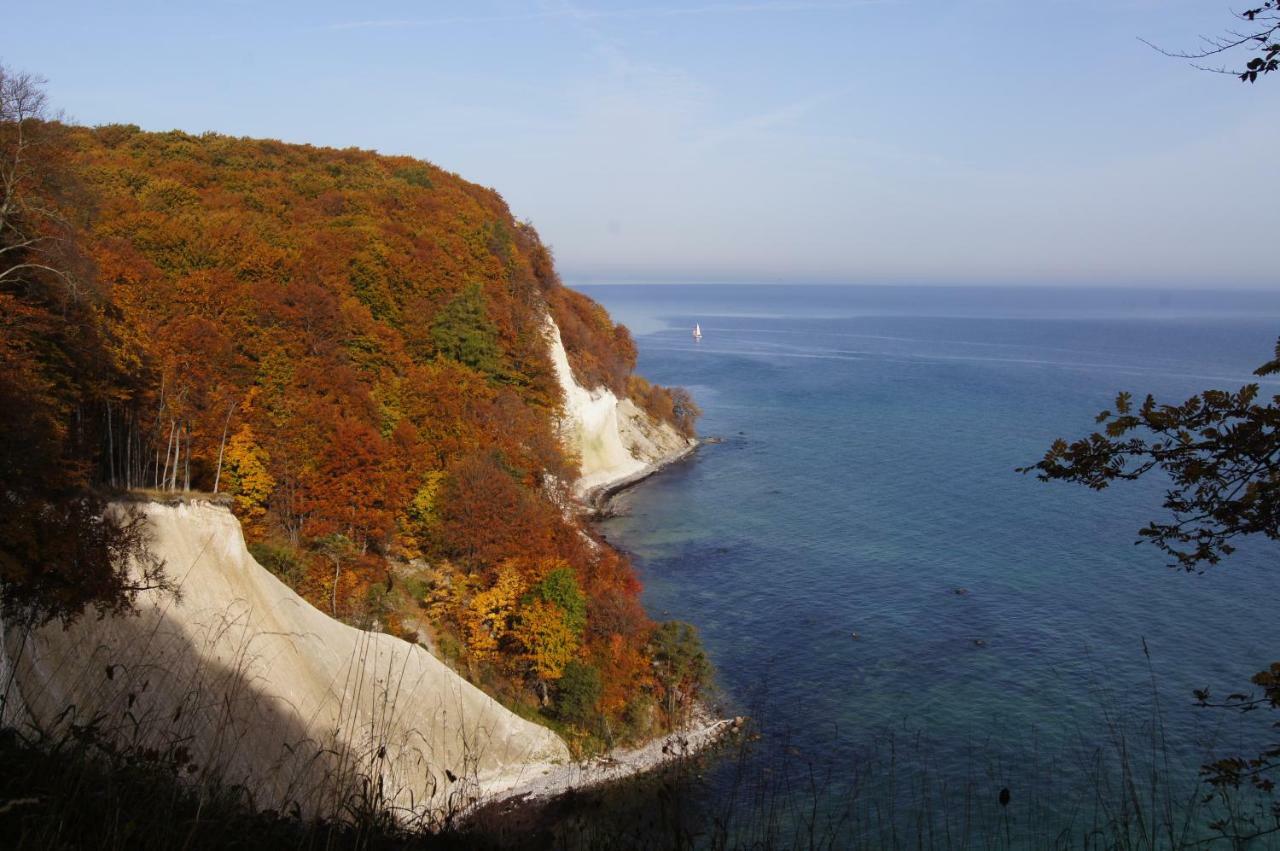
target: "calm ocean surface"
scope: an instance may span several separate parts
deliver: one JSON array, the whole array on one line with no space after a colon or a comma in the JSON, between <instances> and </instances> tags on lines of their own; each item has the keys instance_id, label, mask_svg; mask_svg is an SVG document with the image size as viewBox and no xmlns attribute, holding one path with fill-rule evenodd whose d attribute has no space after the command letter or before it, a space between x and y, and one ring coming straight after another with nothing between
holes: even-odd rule
<instances>
[{"instance_id":1,"label":"calm ocean surface","mask_svg":"<svg viewBox=\"0 0 1280 851\"><path fill-rule=\"evenodd\" d=\"M1206 756L1257 743L1266 716L1243 717L1192 707L1191 689L1245 690L1249 676L1280 657L1273 613L1280 591L1279 544L1259 542L1201 576L1177 572L1153 546L1133 546L1139 526L1161 514L1159 482L1140 482L1098 493L1018 475L1013 468L1037 461L1053 438L1084 435L1120 389L1177 402L1206 387L1239 388L1270 355L1280 330L1280 294L1141 291L732 286L582 286L635 332L641 372L653 381L690 387L704 411L700 434L724 439L620 498L621 515L602 524L610 540L635 554L651 615L696 623L716 664L727 710L758 717L766 730L756 757L817 766L839 780L893 750L894 771L994 798L1001 786L1012 788L1014 819L1039 820L1042 834L1080 829L1088 815L1090 761L1126 726L1139 750L1152 717L1155 681L1171 782L1191 779ZM724 768L704 780L703 795L712 811L731 783ZM706 336L695 346L689 331L697 321ZM1018 804L1038 795L1035 814ZM1280 384L1263 382L1264 393L1280 393Z\"/></svg>"}]
</instances>

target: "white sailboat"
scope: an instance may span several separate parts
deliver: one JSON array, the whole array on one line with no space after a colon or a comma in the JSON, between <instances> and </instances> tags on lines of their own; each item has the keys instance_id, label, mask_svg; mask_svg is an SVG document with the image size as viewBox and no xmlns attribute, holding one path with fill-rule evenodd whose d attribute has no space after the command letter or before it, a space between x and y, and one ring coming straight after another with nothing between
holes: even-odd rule
<instances>
[{"instance_id":1,"label":"white sailboat","mask_svg":"<svg viewBox=\"0 0 1280 851\"><path fill-rule=\"evenodd\" d=\"M693 329L692 336L695 341L700 341L702 337L702 333L700 328L700 324L695 323L695 328Z\"/></svg>"}]
</instances>

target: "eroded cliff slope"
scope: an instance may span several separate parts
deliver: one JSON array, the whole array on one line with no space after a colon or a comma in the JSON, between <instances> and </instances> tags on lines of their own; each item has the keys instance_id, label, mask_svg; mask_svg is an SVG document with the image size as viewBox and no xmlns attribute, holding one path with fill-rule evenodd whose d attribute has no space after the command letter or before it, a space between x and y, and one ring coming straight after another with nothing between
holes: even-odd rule
<instances>
[{"instance_id":1,"label":"eroded cliff slope","mask_svg":"<svg viewBox=\"0 0 1280 851\"><path fill-rule=\"evenodd\" d=\"M576 495L590 504L594 495L645 476L689 452L696 444L696 440L681 434L668 423L659 421L641 409L629 398L620 398L606 386L583 387L573 373L558 327L553 320L548 320L548 333L552 363L564 397L564 409L560 424L562 437L569 452L578 458L580 474L574 486Z\"/></svg>"},{"instance_id":2,"label":"eroded cliff slope","mask_svg":"<svg viewBox=\"0 0 1280 851\"><path fill-rule=\"evenodd\" d=\"M186 748L193 773L247 786L258 805L286 811L295 801L305 815L329 815L369 777L394 809L439 817L479 796L495 795L551 764L569 761L566 744L550 730L515 716L420 647L394 637L348 627L317 610L259 565L247 551L239 522L224 508L200 501L174 505L142 504L128 508L145 512L152 534L152 547L179 588L179 598L150 591L140 597L137 615L99 619L87 614L65 630L55 623L25 635L12 628L5 635L5 652L16 673L6 701L7 722L53 730L70 724L91 725L114 742L170 754Z\"/></svg>"}]
</instances>

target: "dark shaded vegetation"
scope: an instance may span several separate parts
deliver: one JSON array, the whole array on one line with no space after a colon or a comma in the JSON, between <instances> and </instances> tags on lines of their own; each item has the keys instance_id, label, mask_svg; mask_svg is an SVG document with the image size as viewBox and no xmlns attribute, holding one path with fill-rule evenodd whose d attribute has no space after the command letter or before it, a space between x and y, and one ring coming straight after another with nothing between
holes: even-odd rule
<instances>
[{"instance_id":1,"label":"dark shaded vegetation","mask_svg":"<svg viewBox=\"0 0 1280 851\"><path fill-rule=\"evenodd\" d=\"M11 729L0 732L0 760L6 768L0 775L0 845L9 848L90 848L113 849L150 848L381 848L448 847L443 841L429 844L387 824L374 825L333 822L308 822L286 814L254 811L242 789L195 787L183 778L185 762L176 754L100 753L86 742L73 739L47 749L22 742Z\"/></svg>"},{"instance_id":2,"label":"dark shaded vegetation","mask_svg":"<svg viewBox=\"0 0 1280 851\"><path fill-rule=\"evenodd\" d=\"M149 556L141 522L127 512L106 512L106 503L95 489L106 446L114 439L104 415L149 377L135 370L114 320L116 310L97 281L93 263L78 239L90 195L74 169L66 128L50 123L40 79L0 68L0 435L0 585L0 611L6 619L25 621L72 620L90 605L100 613L126 610L137 590L163 584L162 566ZM131 577L126 568L133 557L142 569Z\"/></svg>"},{"instance_id":3,"label":"dark shaded vegetation","mask_svg":"<svg viewBox=\"0 0 1280 851\"><path fill-rule=\"evenodd\" d=\"M700 693L712 677L712 666L703 649L701 639L695 627L688 623L669 621L662 624L654 631L650 646L658 679L663 688L667 703L666 710L672 714L678 712L681 705L687 705L689 697Z\"/></svg>"},{"instance_id":4,"label":"dark shaded vegetation","mask_svg":"<svg viewBox=\"0 0 1280 851\"><path fill-rule=\"evenodd\" d=\"M255 809L249 791L208 780L196 786L184 778L189 758L179 747L149 752L98 750L91 733L49 749L35 749L9 734L0 739L6 772L0 773L0 843L7 847L194 848L813 849L999 849L1062 848L1101 849L1270 848L1266 809L1256 797L1210 795L1194 777L1171 770L1172 749L1155 699L1145 710L1120 708L1100 691L1105 727L1083 731L1063 748L1046 749L1033 731L992 730L967 743L935 743L922 731L888 730L850 742L833 729L823 752L798 750L785 718L763 712L739 736L713 752L679 760L660 772L612 786L580 790L543 802L499 802L450 820L440 831L398 825L376 806L377 794L357 789L342 802L342 817L305 821L294 814ZM966 756L965 768L943 765L958 749Z\"/></svg>"}]
</instances>

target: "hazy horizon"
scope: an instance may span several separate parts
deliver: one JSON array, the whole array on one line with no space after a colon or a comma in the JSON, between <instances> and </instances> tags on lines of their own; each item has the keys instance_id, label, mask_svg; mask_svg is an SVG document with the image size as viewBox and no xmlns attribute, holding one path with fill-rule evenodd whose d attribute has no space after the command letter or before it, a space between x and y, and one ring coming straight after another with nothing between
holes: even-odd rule
<instances>
[{"instance_id":1,"label":"hazy horizon","mask_svg":"<svg viewBox=\"0 0 1280 851\"><path fill-rule=\"evenodd\" d=\"M357 10L333 2L258 5L228 0L202 8L140 2L125 10L76 1L15 8L1 63L47 76L50 100L78 122L217 132L418 156L501 192L518 217L530 219L554 250L564 279L585 284L680 281L959 285L1079 285L1254 289L1275 287L1269 218L1249 213L1280 173L1271 148L1280 126L1277 80L1247 85L1161 55L1137 39L1179 50L1233 25L1228 7L1194 0L1022 4L1006 0L912 4L893 0L566 2L383 3Z\"/></svg>"},{"instance_id":2,"label":"hazy horizon","mask_svg":"<svg viewBox=\"0 0 1280 851\"><path fill-rule=\"evenodd\" d=\"M1134 282L1051 280L993 281L981 280L966 281L926 280L881 280L745 279L717 278L701 279L673 278L594 277L587 275L569 276L561 274L562 282L568 287L644 287L648 286L763 287L871 288L950 289L990 289L994 290L1023 289L1071 291L1075 290L1203 293L1280 294L1280 282L1259 282L1255 284L1216 284L1212 283L1144 281Z\"/></svg>"}]
</instances>

